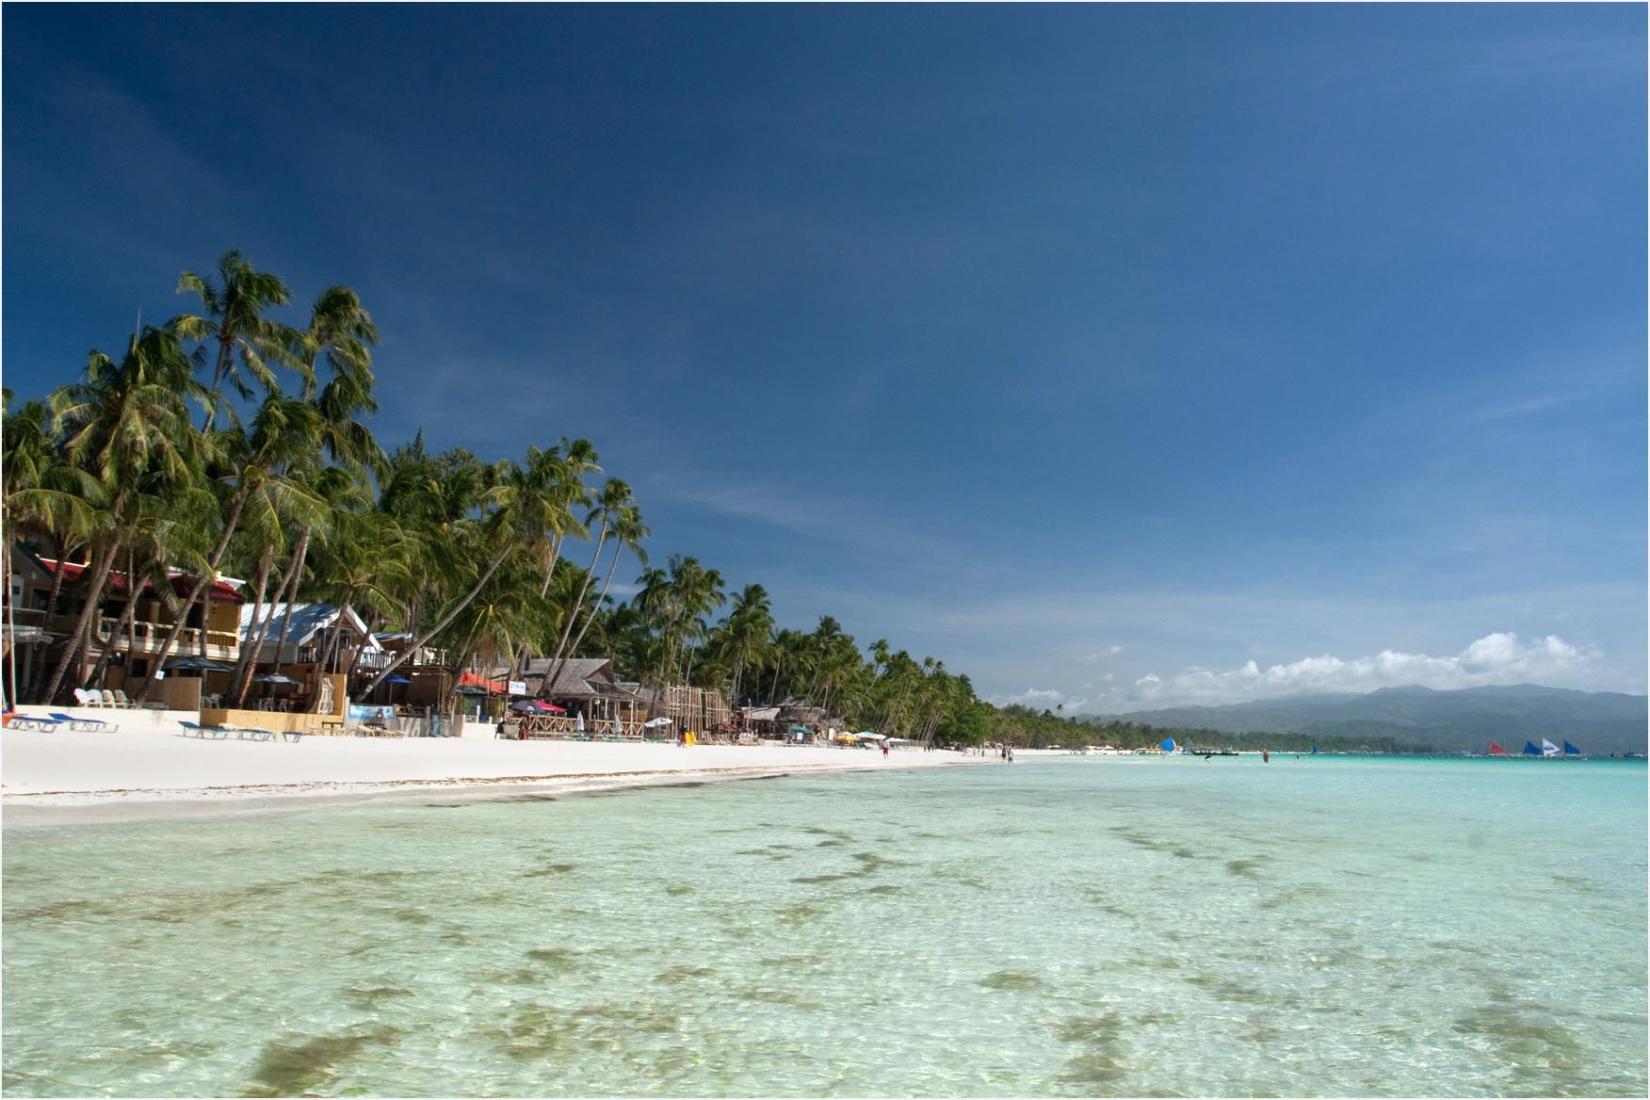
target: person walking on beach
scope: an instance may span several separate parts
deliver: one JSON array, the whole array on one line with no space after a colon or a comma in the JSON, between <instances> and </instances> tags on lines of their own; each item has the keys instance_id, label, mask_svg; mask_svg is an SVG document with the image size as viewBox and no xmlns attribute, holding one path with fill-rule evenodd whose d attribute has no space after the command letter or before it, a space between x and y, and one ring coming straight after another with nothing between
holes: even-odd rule
<instances>
[{"instance_id":1,"label":"person walking on beach","mask_svg":"<svg viewBox=\"0 0 1650 1100\"><path fill-rule=\"evenodd\" d=\"M889 744L887 740L884 740L881 745L881 751L883 759L886 760L889 755Z\"/></svg>"}]
</instances>

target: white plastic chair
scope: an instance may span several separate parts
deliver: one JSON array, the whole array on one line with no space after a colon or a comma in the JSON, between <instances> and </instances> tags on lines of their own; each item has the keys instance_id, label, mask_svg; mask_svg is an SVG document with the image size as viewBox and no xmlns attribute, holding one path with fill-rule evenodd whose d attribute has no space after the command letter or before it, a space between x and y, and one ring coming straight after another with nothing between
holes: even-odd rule
<instances>
[{"instance_id":1,"label":"white plastic chair","mask_svg":"<svg viewBox=\"0 0 1650 1100\"><path fill-rule=\"evenodd\" d=\"M112 691L105 689L101 692L102 705L111 708L117 708L118 706Z\"/></svg>"}]
</instances>

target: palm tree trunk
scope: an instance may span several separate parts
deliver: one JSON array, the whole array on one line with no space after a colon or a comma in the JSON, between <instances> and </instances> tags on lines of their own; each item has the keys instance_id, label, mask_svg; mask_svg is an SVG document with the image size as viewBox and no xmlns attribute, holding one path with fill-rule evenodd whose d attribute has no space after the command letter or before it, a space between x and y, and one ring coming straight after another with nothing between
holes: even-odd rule
<instances>
[{"instance_id":1,"label":"palm tree trunk","mask_svg":"<svg viewBox=\"0 0 1650 1100\"><path fill-rule=\"evenodd\" d=\"M334 660L341 648L342 628L352 609L352 599L346 598L341 604L332 632L325 643L316 663L316 689L312 694L311 708L318 706L320 701L319 683L321 678L327 676L327 664ZM347 677L345 684L347 690L348 683ZM365 694L370 694L371 688Z\"/></svg>"},{"instance_id":2,"label":"palm tree trunk","mask_svg":"<svg viewBox=\"0 0 1650 1100\"><path fill-rule=\"evenodd\" d=\"M59 542L56 549L57 555L57 566L53 571L52 581L43 615L42 623L49 630L53 618L59 605L63 579L62 567L68 548L65 542ZM48 665L45 660L38 661L30 677L29 695L36 698L40 697L40 691L46 679ZM8 548L11 540L7 539Z\"/></svg>"},{"instance_id":3,"label":"palm tree trunk","mask_svg":"<svg viewBox=\"0 0 1650 1100\"><path fill-rule=\"evenodd\" d=\"M383 669L366 686L362 694L368 695L403 663L449 625L478 595L514 548L513 544L506 543L505 547L497 554L465 596L451 607L436 625L417 639L414 644Z\"/></svg>"},{"instance_id":4,"label":"palm tree trunk","mask_svg":"<svg viewBox=\"0 0 1650 1100\"><path fill-rule=\"evenodd\" d=\"M206 569L194 586L163 641L160 651L152 662L138 698L140 702L146 700L153 687L156 672L160 670L182 630L190 611L203 592L215 579L217 568L234 533L250 492L244 489L237 494L223 531L208 561ZM203 618L202 631L204 637L205 623Z\"/></svg>"},{"instance_id":5,"label":"palm tree trunk","mask_svg":"<svg viewBox=\"0 0 1650 1100\"><path fill-rule=\"evenodd\" d=\"M544 573L539 595L541 599L545 598L551 583L555 566L558 562L563 537L555 536L546 547ZM516 649L508 679L520 679L520 673L526 668L531 648L527 641L523 641Z\"/></svg>"},{"instance_id":6,"label":"palm tree trunk","mask_svg":"<svg viewBox=\"0 0 1650 1100\"><path fill-rule=\"evenodd\" d=\"M261 645L263 631L267 625L268 619L273 617L273 607L268 616L260 617L264 607L267 583L273 565L274 549L272 545L266 547L260 559L255 590L255 600L252 612L248 619L246 637L242 643L227 694L234 698L237 707L243 703L250 685L249 669L253 656Z\"/></svg>"},{"instance_id":7,"label":"palm tree trunk","mask_svg":"<svg viewBox=\"0 0 1650 1100\"><path fill-rule=\"evenodd\" d=\"M15 709L19 691L17 682L16 661L17 642L14 601L11 594L12 560L12 539L5 536L0 551L3 557L6 586L4 597L6 617L5 626L11 641L6 654L9 667L8 688L0 693L0 708L9 711Z\"/></svg>"},{"instance_id":8,"label":"palm tree trunk","mask_svg":"<svg viewBox=\"0 0 1650 1100\"><path fill-rule=\"evenodd\" d=\"M546 562L544 576L541 586L540 598L544 598L547 594L552 578L554 569L559 560L560 549L563 541L562 536L558 535L552 539L546 553Z\"/></svg>"},{"instance_id":9,"label":"palm tree trunk","mask_svg":"<svg viewBox=\"0 0 1650 1100\"><path fill-rule=\"evenodd\" d=\"M54 670L43 698L44 703L51 703L62 686L72 662L85 642L86 637L99 610L103 588L119 548L118 541L114 544L94 555L93 579L87 590L87 597L68 645Z\"/></svg>"},{"instance_id":10,"label":"palm tree trunk","mask_svg":"<svg viewBox=\"0 0 1650 1100\"><path fill-rule=\"evenodd\" d=\"M204 588L202 596L202 611L200 619L200 626L197 638L199 656L204 659L208 659L208 630L212 600L213 585L209 584Z\"/></svg>"},{"instance_id":11,"label":"palm tree trunk","mask_svg":"<svg viewBox=\"0 0 1650 1100\"><path fill-rule=\"evenodd\" d=\"M607 523L605 517L590 565L586 569L583 581L566 617L557 647L540 689L541 693L553 686L563 664L573 626L583 608L583 600L587 593L607 537Z\"/></svg>"},{"instance_id":12,"label":"palm tree trunk","mask_svg":"<svg viewBox=\"0 0 1650 1100\"><path fill-rule=\"evenodd\" d=\"M136 582L134 552L129 548L127 554L127 570L128 598L120 616L111 630L108 643L104 644L97 662L82 687L98 684L113 656L115 641L124 629L128 631L128 663L131 659L130 627L138 599L138 591Z\"/></svg>"},{"instance_id":13,"label":"palm tree trunk","mask_svg":"<svg viewBox=\"0 0 1650 1100\"><path fill-rule=\"evenodd\" d=\"M285 605L281 630L278 637L275 653L273 670L276 675L282 674L282 654L289 634L294 604L311 536L311 528L305 527L301 532L293 563L289 568L289 573L285 587Z\"/></svg>"},{"instance_id":14,"label":"palm tree trunk","mask_svg":"<svg viewBox=\"0 0 1650 1100\"><path fill-rule=\"evenodd\" d=\"M221 390L222 382L227 373L232 354L233 345L232 338L226 335L220 337L218 354L214 370L214 377L212 389L212 401L208 406L201 430L202 434L210 430L214 422L218 404L221 399Z\"/></svg>"}]
</instances>

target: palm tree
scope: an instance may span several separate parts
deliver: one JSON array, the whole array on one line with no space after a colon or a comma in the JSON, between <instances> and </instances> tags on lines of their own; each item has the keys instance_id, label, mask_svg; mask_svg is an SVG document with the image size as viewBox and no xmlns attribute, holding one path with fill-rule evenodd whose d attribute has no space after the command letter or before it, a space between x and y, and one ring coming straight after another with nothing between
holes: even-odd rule
<instances>
[{"instance_id":1,"label":"palm tree","mask_svg":"<svg viewBox=\"0 0 1650 1100\"><path fill-rule=\"evenodd\" d=\"M773 675L769 696L770 701L779 702L794 694L800 676L808 671L811 661L808 636L794 629L782 629L776 633L771 647Z\"/></svg>"},{"instance_id":2,"label":"palm tree","mask_svg":"<svg viewBox=\"0 0 1650 1100\"><path fill-rule=\"evenodd\" d=\"M200 564L191 590L164 639L138 696L146 700L159 672L183 629L191 610L216 578L218 568L244 516L261 511L260 526L271 531L285 514L306 517L312 522L324 511L319 500L306 492L302 482L303 465L318 451L321 432L319 413L312 404L274 392L261 403L248 433L235 430L213 433L224 460L218 481L228 490L221 530L208 556ZM203 613L200 636L204 652L208 624Z\"/></svg>"},{"instance_id":3,"label":"palm tree","mask_svg":"<svg viewBox=\"0 0 1650 1100\"><path fill-rule=\"evenodd\" d=\"M825 615L820 618L818 625L809 640L813 650L813 675L808 692L809 698L817 703L817 691L821 674L825 672L829 654L833 645L842 635L840 623L831 616Z\"/></svg>"},{"instance_id":4,"label":"palm tree","mask_svg":"<svg viewBox=\"0 0 1650 1100\"><path fill-rule=\"evenodd\" d=\"M343 468L330 467L316 483L317 492L329 502L330 516L326 523L306 530L299 538L312 534L314 584L311 595L328 600L339 608L340 619L359 609L371 620L395 611L413 577L413 564L422 549L394 518L372 508L367 486ZM279 654L284 649L290 628L291 606L289 602L276 645L277 658L276 671L280 672ZM330 643L317 664L324 668L330 660L334 646Z\"/></svg>"},{"instance_id":5,"label":"palm tree","mask_svg":"<svg viewBox=\"0 0 1650 1100\"><path fill-rule=\"evenodd\" d=\"M676 555L669 560L668 572L649 570L642 578L642 591L638 594L639 606L650 616L664 643L663 662L658 670L658 681L661 685L677 675L685 682L691 675L695 647L707 631L704 617L724 603L723 582L718 571L705 569L696 558Z\"/></svg>"},{"instance_id":6,"label":"palm tree","mask_svg":"<svg viewBox=\"0 0 1650 1100\"><path fill-rule=\"evenodd\" d=\"M730 665L731 703L738 706L741 680L746 669L760 669L766 657L774 625L769 597L765 589L760 584L751 584L744 587L736 597L722 633L722 643L718 648L720 657Z\"/></svg>"},{"instance_id":7,"label":"palm tree","mask_svg":"<svg viewBox=\"0 0 1650 1100\"><path fill-rule=\"evenodd\" d=\"M100 639L102 652L82 685L101 687L105 671L115 657L117 640L125 633L128 662L135 648L136 610L145 591L152 589L163 602L175 601L167 564L177 556L176 539L190 528L189 509L182 500L145 497L139 501L136 517L124 541L126 592L124 605L106 639Z\"/></svg>"},{"instance_id":8,"label":"palm tree","mask_svg":"<svg viewBox=\"0 0 1650 1100\"><path fill-rule=\"evenodd\" d=\"M57 556L61 559L66 545L73 539L85 537L90 532L93 510L103 497L99 483L79 476L79 469L66 461L51 431L51 415L45 403L32 400L13 410L11 390L4 390L4 423L0 433L4 477L0 479L0 532L4 532L0 564L9 578L12 574L12 548L22 532L39 532L50 536L57 545ZM23 691L16 674L15 610L9 584L4 594L5 623L15 642L9 647L9 688L3 697L14 703ZM63 570L55 572L46 615L54 611Z\"/></svg>"},{"instance_id":9,"label":"palm tree","mask_svg":"<svg viewBox=\"0 0 1650 1100\"><path fill-rule=\"evenodd\" d=\"M310 322L299 342L304 382L303 398L312 400L317 383L316 365L319 358L325 356L335 379L345 379L354 390L370 395L374 381L370 348L378 343L379 331L356 292L346 286L332 286L323 291L312 307Z\"/></svg>"},{"instance_id":10,"label":"palm tree","mask_svg":"<svg viewBox=\"0 0 1650 1100\"><path fill-rule=\"evenodd\" d=\"M123 545L140 522L145 498L187 490L198 481L206 444L188 424L186 398L202 399L205 393L192 376L193 365L174 333L149 327L134 336L119 366L97 351L91 352L83 380L57 390L51 398L55 430L63 435L66 457L97 482L108 503L91 517L93 555L86 574L86 599L75 627L44 692L47 702L55 698L73 661L87 641L109 575Z\"/></svg>"},{"instance_id":11,"label":"palm tree","mask_svg":"<svg viewBox=\"0 0 1650 1100\"><path fill-rule=\"evenodd\" d=\"M578 654L586 633L598 617L600 609L605 603L619 560L625 551L633 553L645 568L648 558L642 543L649 533L641 518L639 510L631 503L616 510L612 518L612 535L614 542L614 550L606 576L590 613L568 651L570 655Z\"/></svg>"},{"instance_id":12,"label":"palm tree","mask_svg":"<svg viewBox=\"0 0 1650 1100\"><path fill-rule=\"evenodd\" d=\"M596 495L592 506L583 523L586 529L599 518L600 524L590 564L584 570L582 583L562 619L562 628L553 657L542 682L541 693L551 690L561 669L575 625L582 617L586 628L596 609L591 609L588 617L583 617L586 596L610 534L622 512L633 507L633 497L630 487L623 481L613 478L608 480ZM614 557L614 569L619 555L616 550ZM613 575L610 568L608 579ZM605 595L605 584L601 596Z\"/></svg>"},{"instance_id":13,"label":"palm tree","mask_svg":"<svg viewBox=\"0 0 1650 1100\"><path fill-rule=\"evenodd\" d=\"M379 671L363 690L369 694L404 662L448 626L479 595L509 555L526 542L541 535L544 512L530 492L533 484L518 463L502 462L489 469L476 502L481 512L480 519L455 522L449 529L456 537L448 551L452 554L447 563L487 561L472 584L459 596L447 605L442 615L414 641L413 645Z\"/></svg>"},{"instance_id":14,"label":"palm tree","mask_svg":"<svg viewBox=\"0 0 1650 1100\"><path fill-rule=\"evenodd\" d=\"M288 305L292 295L279 276L257 271L235 250L223 255L216 265L217 283L187 270L181 274L176 292L197 294L205 310L205 316L185 314L173 319L167 327L182 339L215 345L211 397L201 431L211 431L219 408L225 407L223 388L227 384L243 400L252 397L254 382L273 395L279 388L271 362L298 370L309 386L313 381L313 369L302 359L303 335L263 315L269 307Z\"/></svg>"}]
</instances>

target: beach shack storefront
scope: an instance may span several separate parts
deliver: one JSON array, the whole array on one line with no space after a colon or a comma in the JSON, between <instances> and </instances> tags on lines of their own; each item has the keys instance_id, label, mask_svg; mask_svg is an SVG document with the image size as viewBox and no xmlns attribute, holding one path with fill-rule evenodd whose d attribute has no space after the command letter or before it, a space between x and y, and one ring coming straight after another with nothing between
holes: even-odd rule
<instances>
[{"instance_id":1,"label":"beach shack storefront","mask_svg":"<svg viewBox=\"0 0 1650 1100\"><path fill-rule=\"evenodd\" d=\"M513 712L506 725L523 738L549 737L579 739L642 741L647 713L641 697L616 683L609 660L594 658L568 658L556 663L552 658L531 660L522 676L526 707L511 706Z\"/></svg>"}]
</instances>

